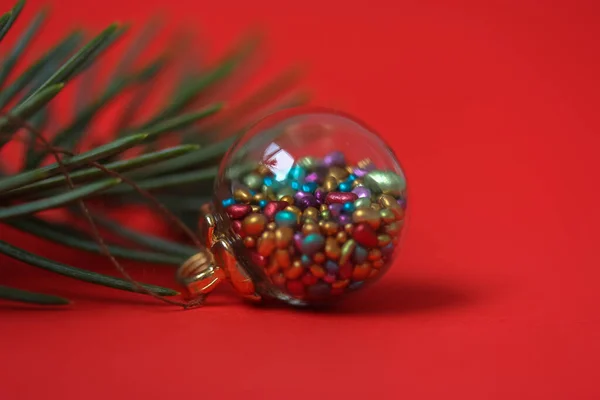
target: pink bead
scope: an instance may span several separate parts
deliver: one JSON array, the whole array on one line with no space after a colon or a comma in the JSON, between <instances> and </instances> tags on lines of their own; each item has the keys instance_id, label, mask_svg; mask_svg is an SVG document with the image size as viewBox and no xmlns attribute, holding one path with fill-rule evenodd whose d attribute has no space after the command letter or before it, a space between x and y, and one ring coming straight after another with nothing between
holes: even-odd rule
<instances>
[{"instance_id":1,"label":"pink bead","mask_svg":"<svg viewBox=\"0 0 600 400\"><path fill-rule=\"evenodd\" d=\"M263 213L268 220L271 221L273 220L276 213L284 209L288 206L288 203L284 201L270 201L264 208Z\"/></svg>"},{"instance_id":2,"label":"pink bead","mask_svg":"<svg viewBox=\"0 0 600 400\"><path fill-rule=\"evenodd\" d=\"M235 204L226 208L226 212L230 218L235 219L240 219L244 217L249 213L250 213L252 209L250 205L244 204Z\"/></svg>"},{"instance_id":3,"label":"pink bead","mask_svg":"<svg viewBox=\"0 0 600 400\"><path fill-rule=\"evenodd\" d=\"M328 193L325 200L327 204L342 203L350 202L354 202L358 197L355 193L349 192L332 192Z\"/></svg>"}]
</instances>

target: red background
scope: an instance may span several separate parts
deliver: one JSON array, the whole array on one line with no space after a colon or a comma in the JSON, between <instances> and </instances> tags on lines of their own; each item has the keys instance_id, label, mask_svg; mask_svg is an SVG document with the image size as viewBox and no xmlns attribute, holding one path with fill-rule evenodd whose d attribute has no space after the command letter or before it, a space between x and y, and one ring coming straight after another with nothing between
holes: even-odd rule
<instances>
[{"instance_id":1,"label":"red background","mask_svg":"<svg viewBox=\"0 0 600 400\"><path fill-rule=\"evenodd\" d=\"M218 50L232 42L247 27L258 22L270 31L271 70L305 59L312 66L306 83L315 89L317 104L338 107L370 123L393 145L407 172L411 193L411 218L399 262L383 280L330 313L299 312L289 309L262 309L245 305L226 290L212 299L210 307L184 312L135 295L124 295L48 275L5 258L0 258L7 282L75 298L77 302L66 310L43 311L4 304L0 306L0 397L7 399L52 398L261 398L286 399L315 398L598 399L600 344L598 227L600 223L597 154L599 147L599 7L596 1L376 1L363 2L335 1L141 1L107 0L92 2L54 0L54 14L39 45L55 40L76 21L97 30L113 20L141 22L160 8L167 10L171 26L194 23ZM30 249L79 265L106 263L103 259L32 241L3 227L0 238L15 240ZM26 15L45 2L30 0ZM3 10L11 2L0 0Z\"/></svg>"}]
</instances>

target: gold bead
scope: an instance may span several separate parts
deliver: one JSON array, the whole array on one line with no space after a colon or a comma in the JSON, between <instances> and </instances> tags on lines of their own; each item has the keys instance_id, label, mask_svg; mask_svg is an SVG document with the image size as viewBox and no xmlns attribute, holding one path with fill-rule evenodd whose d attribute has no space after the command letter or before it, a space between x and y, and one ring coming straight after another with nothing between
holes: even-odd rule
<instances>
[{"instance_id":1,"label":"gold bead","mask_svg":"<svg viewBox=\"0 0 600 400\"><path fill-rule=\"evenodd\" d=\"M292 205L285 207L285 210L293 212L296 216L300 217L302 213L302 211L297 207Z\"/></svg>"},{"instance_id":2,"label":"gold bead","mask_svg":"<svg viewBox=\"0 0 600 400\"><path fill-rule=\"evenodd\" d=\"M243 188L239 188L234 191L233 196L236 201L239 201L247 204L248 203L252 200L252 196L249 191Z\"/></svg>"},{"instance_id":3,"label":"gold bead","mask_svg":"<svg viewBox=\"0 0 600 400\"><path fill-rule=\"evenodd\" d=\"M251 205L252 212L257 213L259 213L261 210L260 206L256 205Z\"/></svg>"},{"instance_id":4,"label":"gold bead","mask_svg":"<svg viewBox=\"0 0 600 400\"><path fill-rule=\"evenodd\" d=\"M341 244L342 243L346 242L347 238L347 234L345 231L341 231L337 233L336 238L337 242Z\"/></svg>"},{"instance_id":5,"label":"gold bead","mask_svg":"<svg viewBox=\"0 0 600 400\"><path fill-rule=\"evenodd\" d=\"M303 214L303 218L306 220L307 219L311 219L315 220L318 218L319 212L315 207L308 207L304 210Z\"/></svg>"},{"instance_id":6,"label":"gold bead","mask_svg":"<svg viewBox=\"0 0 600 400\"><path fill-rule=\"evenodd\" d=\"M260 163L256 170L260 175L265 176L271 173L269 169L266 165Z\"/></svg>"},{"instance_id":7,"label":"gold bead","mask_svg":"<svg viewBox=\"0 0 600 400\"><path fill-rule=\"evenodd\" d=\"M345 169L340 167L334 166L330 168L327 175L335 178L337 182L344 181L349 176L349 172Z\"/></svg>"},{"instance_id":8,"label":"gold bead","mask_svg":"<svg viewBox=\"0 0 600 400\"><path fill-rule=\"evenodd\" d=\"M389 208L397 206L397 204L396 199L392 196L387 194L383 194L379 196L378 201L381 206L387 208Z\"/></svg>"},{"instance_id":9,"label":"gold bead","mask_svg":"<svg viewBox=\"0 0 600 400\"><path fill-rule=\"evenodd\" d=\"M338 224L332 221L320 221L324 223L321 227L322 231L327 235L332 235L336 234L339 228Z\"/></svg>"},{"instance_id":10,"label":"gold bead","mask_svg":"<svg viewBox=\"0 0 600 400\"><path fill-rule=\"evenodd\" d=\"M369 166L372 162L370 159L371 158L367 158L360 160L357 164L357 165L360 169L364 169Z\"/></svg>"},{"instance_id":11,"label":"gold bead","mask_svg":"<svg viewBox=\"0 0 600 400\"><path fill-rule=\"evenodd\" d=\"M282 197L281 196L280 201L283 201L289 204L289 205L293 205L294 204L294 200L292 196L288 195L286 195Z\"/></svg>"},{"instance_id":12,"label":"gold bead","mask_svg":"<svg viewBox=\"0 0 600 400\"><path fill-rule=\"evenodd\" d=\"M293 229L289 227L281 227L277 229L276 229L274 234L277 247L281 249L286 248L290 243L293 237L293 233L294 233Z\"/></svg>"},{"instance_id":13,"label":"gold bead","mask_svg":"<svg viewBox=\"0 0 600 400\"><path fill-rule=\"evenodd\" d=\"M328 210L328 206L326 204L322 204L320 207L320 211L323 212L321 211L326 211Z\"/></svg>"},{"instance_id":14,"label":"gold bead","mask_svg":"<svg viewBox=\"0 0 600 400\"><path fill-rule=\"evenodd\" d=\"M254 247L256 243L256 242L255 238L251 236L248 236L243 239L243 240L245 247L250 248Z\"/></svg>"},{"instance_id":15,"label":"gold bead","mask_svg":"<svg viewBox=\"0 0 600 400\"><path fill-rule=\"evenodd\" d=\"M270 231L274 231L277 227L276 223L274 222L269 222L267 225L267 229Z\"/></svg>"},{"instance_id":16,"label":"gold bead","mask_svg":"<svg viewBox=\"0 0 600 400\"><path fill-rule=\"evenodd\" d=\"M315 223L305 223L302 227L302 232L305 236L306 235L313 233L319 233L319 226Z\"/></svg>"},{"instance_id":17,"label":"gold bead","mask_svg":"<svg viewBox=\"0 0 600 400\"><path fill-rule=\"evenodd\" d=\"M267 198L266 197L263 193L256 193L253 197L253 201L256 202L258 202Z\"/></svg>"},{"instance_id":18,"label":"gold bead","mask_svg":"<svg viewBox=\"0 0 600 400\"><path fill-rule=\"evenodd\" d=\"M349 223L344 226L344 228L345 232L349 235L352 235L354 227L355 226L351 223Z\"/></svg>"},{"instance_id":19,"label":"gold bead","mask_svg":"<svg viewBox=\"0 0 600 400\"><path fill-rule=\"evenodd\" d=\"M338 243L335 238L329 237L331 238L327 238L325 245L325 254L329 259L334 260L338 260L340 256L341 252L341 250Z\"/></svg>"},{"instance_id":20,"label":"gold bead","mask_svg":"<svg viewBox=\"0 0 600 400\"><path fill-rule=\"evenodd\" d=\"M338 182L336 178L332 176L327 176L324 180L323 185L323 189L327 192L331 192L336 190L338 186Z\"/></svg>"}]
</instances>

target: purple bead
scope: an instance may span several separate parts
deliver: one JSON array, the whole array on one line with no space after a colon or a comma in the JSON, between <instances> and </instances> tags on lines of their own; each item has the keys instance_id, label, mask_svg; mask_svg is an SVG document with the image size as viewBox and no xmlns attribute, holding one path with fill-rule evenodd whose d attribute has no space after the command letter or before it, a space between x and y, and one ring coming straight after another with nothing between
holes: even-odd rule
<instances>
[{"instance_id":1,"label":"purple bead","mask_svg":"<svg viewBox=\"0 0 600 400\"><path fill-rule=\"evenodd\" d=\"M401 208L406 209L406 200L402 199L398 199L397 202L397 203Z\"/></svg>"},{"instance_id":2,"label":"purple bead","mask_svg":"<svg viewBox=\"0 0 600 400\"><path fill-rule=\"evenodd\" d=\"M324 157L324 162L327 166L331 167L332 166L344 166L345 164L345 158L343 153L339 151L335 151L330 153Z\"/></svg>"},{"instance_id":3,"label":"purple bead","mask_svg":"<svg viewBox=\"0 0 600 400\"><path fill-rule=\"evenodd\" d=\"M315 192L315 196L318 202L321 204L325 201L326 195L326 193L321 189L317 189Z\"/></svg>"},{"instance_id":4,"label":"purple bead","mask_svg":"<svg viewBox=\"0 0 600 400\"><path fill-rule=\"evenodd\" d=\"M295 199L299 201L306 197L306 196L310 195L309 193L301 191L298 191L294 196Z\"/></svg>"},{"instance_id":5,"label":"purple bead","mask_svg":"<svg viewBox=\"0 0 600 400\"><path fill-rule=\"evenodd\" d=\"M304 209L308 207L317 207L319 204L317 200L314 195L308 194L301 199L300 199L299 203L301 208Z\"/></svg>"},{"instance_id":6,"label":"purple bead","mask_svg":"<svg viewBox=\"0 0 600 400\"><path fill-rule=\"evenodd\" d=\"M341 214L343 215L340 215L338 220L341 225L345 225L352 222L352 220L351 216L346 214Z\"/></svg>"},{"instance_id":7,"label":"purple bead","mask_svg":"<svg viewBox=\"0 0 600 400\"><path fill-rule=\"evenodd\" d=\"M335 218L339 217L343 208L343 204L339 203L337 203L329 205L329 209L331 213L331 215Z\"/></svg>"},{"instance_id":8,"label":"purple bead","mask_svg":"<svg viewBox=\"0 0 600 400\"><path fill-rule=\"evenodd\" d=\"M358 177L365 177L363 176L367 175L368 171L359 168L355 168L353 171L354 174Z\"/></svg>"},{"instance_id":9,"label":"purple bead","mask_svg":"<svg viewBox=\"0 0 600 400\"><path fill-rule=\"evenodd\" d=\"M352 190L352 193L356 194L358 197L359 198L370 198L371 194L370 190L363 186L358 186Z\"/></svg>"},{"instance_id":10,"label":"purple bead","mask_svg":"<svg viewBox=\"0 0 600 400\"><path fill-rule=\"evenodd\" d=\"M301 250L302 243L303 239L303 235L299 232L294 235L294 241L295 247L299 250Z\"/></svg>"},{"instance_id":11,"label":"purple bead","mask_svg":"<svg viewBox=\"0 0 600 400\"><path fill-rule=\"evenodd\" d=\"M305 181L305 182L309 183L316 182L319 180L319 175L315 172L313 172L306 176Z\"/></svg>"}]
</instances>

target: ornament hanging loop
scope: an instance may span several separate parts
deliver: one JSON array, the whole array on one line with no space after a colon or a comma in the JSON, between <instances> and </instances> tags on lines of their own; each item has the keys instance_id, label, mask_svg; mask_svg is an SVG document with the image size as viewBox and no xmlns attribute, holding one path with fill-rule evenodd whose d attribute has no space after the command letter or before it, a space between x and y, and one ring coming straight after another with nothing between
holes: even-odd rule
<instances>
[{"instance_id":1,"label":"ornament hanging loop","mask_svg":"<svg viewBox=\"0 0 600 400\"><path fill-rule=\"evenodd\" d=\"M186 288L189 297L196 297L209 294L225 277L223 270L219 266L215 265L214 257L208 249L204 249L191 257L182 264L177 271L176 277L178 282Z\"/></svg>"}]
</instances>

